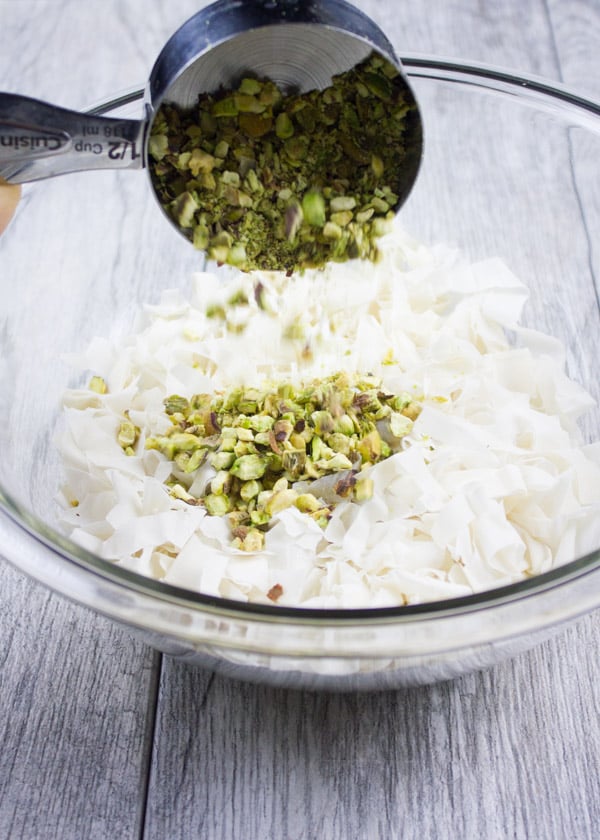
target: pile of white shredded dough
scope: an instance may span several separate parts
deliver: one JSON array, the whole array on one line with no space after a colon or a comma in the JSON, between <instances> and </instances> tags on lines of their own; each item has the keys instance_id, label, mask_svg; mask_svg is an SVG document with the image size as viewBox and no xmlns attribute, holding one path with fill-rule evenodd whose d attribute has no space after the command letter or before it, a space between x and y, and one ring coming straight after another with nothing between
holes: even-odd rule
<instances>
[{"instance_id":1,"label":"pile of white shredded dough","mask_svg":"<svg viewBox=\"0 0 600 840\"><path fill-rule=\"evenodd\" d=\"M593 402L584 390L565 376L562 348L554 339L517 326L528 290L498 258L470 264L455 250L445 247L427 248L397 230L382 240L383 260L376 265L354 262L293 276L259 273L223 277L203 272L194 277L190 301L177 292L165 292L159 305L146 305L133 334L124 339L97 338L75 361L80 369L105 379L108 393L98 394L86 387L66 392L59 444L67 477L60 494L61 520L74 541L105 559L164 582L213 595L264 603L273 586L280 590L279 605L314 607L380 607L462 596L536 575L600 546L600 444L582 445L575 420ZM368 469L375 487L371 500L339 502L325 530L293 506L274 516L262 551L251 553L233 549L228 521L171 496L166 485L172 466L160 453L143 448L146 436L164 433L171 423L163 411L163 398L285 381L299 384L341 371L379 375L387 392L409 391L424 405L400 452ZM141 431L134 455L126 455L116 438L125 410ZM237 289L245 290L248 304L228 305Z\"/></svg>"}]
</instances>

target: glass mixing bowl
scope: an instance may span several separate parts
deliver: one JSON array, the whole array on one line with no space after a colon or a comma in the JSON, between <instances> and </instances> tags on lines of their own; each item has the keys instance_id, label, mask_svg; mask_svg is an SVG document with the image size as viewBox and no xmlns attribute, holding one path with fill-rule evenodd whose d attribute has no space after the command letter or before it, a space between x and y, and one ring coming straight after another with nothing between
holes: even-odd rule
<instances>
[{"instance_id":1,"label":"glass mixing bowl","mask_svg":"<svg viewBox=\"0 0 600 840\"><path fill-rule=\"evenodd\" d=\"M548 637L552 630L600 605L600 550L538 577L470 597L413 606L367 610L312 610L253 605L197 594L145 578L101 560L70 542L57 529L56 495L62 468L53 442L63 391L74 382L64 354L82 350L94 336L127 334L142 302L156 301L162 287L185 286L200 257L165 223L143 175L108 171L72 175L27 187L17 218L0 242L2 286L0 468L0 551L16 567L60 593L137 631L148 643L168 653L234 676L286 686L342 689L376 689L435 681L487 666ZM477 65L466 65L425 57L407 57L403 60L423 110L426 148L422 173L400 217L404 227L425 243L455 243L471 260L498 254L531 289L525 322L564 343L568 373L597 398L600 325L597 280L600 267L595 232L600 230L600 106L556 85ZM105 103L96 112L135 116L139 112L141 91ZM591 411L581 425L587 441L600 438L600 413Z\"/></svg>"}]
</instances>

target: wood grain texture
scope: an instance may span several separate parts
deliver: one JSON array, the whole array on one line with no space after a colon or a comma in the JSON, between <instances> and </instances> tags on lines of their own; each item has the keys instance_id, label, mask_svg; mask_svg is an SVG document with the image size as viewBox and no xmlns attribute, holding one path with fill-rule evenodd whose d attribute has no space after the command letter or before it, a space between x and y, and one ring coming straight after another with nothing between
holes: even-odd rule
<instances>
[{"instance_id":1,"label":"wood grain texture","mask_svg":"<svg viewBox=\"0 0 600 840\"><path fill-rule=\"evenodd\" d=\"M557 0L546 0L551 23L555 54L560 68L560 79L566 84L575 89L583 96L600 99L600 75L598 71L598 45L600 41L600 8L597 3L586 0L572 0L568 4Z\"/></svg>"},{"instance_id":2,"label":"wood grain texture","mask_svg":"<svg viewBox=\"0 0 600 840\"><path fill-rule=\"evenodd\" d=\"M600 828L599 616L589 616L557 639L490 671L427 688L358 696L285 692L231 682L166 659L161 671L155 731L153 713L160 658L106 621L55 597L3 565L0 605L0 840L123 838L222 840L388 838L593 840ZM0 87L78 108L144 81L167 36L203 3L187 0L168 5L158 0L0 0ZM600 9L594 0L534 0L494 3L475 0L387 1L357 2L385 29L399 53L426 52L485 61L558 79L600 96ZM579 141L575 132L568 143L557 137L550 149L566 163L545 195L553 208L564 188L578 187L567 212L581 214L578 236L588 236L587 256L572 269L592 304L591 282L599 276L595 230L600 229L600 201L596 150L589 148L572 171L566 165ZM133 271L141 271L133 226L121 237L118 258ZM565 330L569 335L598 328L578 310L568 314ZM549 309L549 324L556 324L562 313ZM564 258L560 243L549 263ZM148 266L166 255L145 256ZM507 242L518 228L506 227ZM573 344L573 364L581 363ZM484 250L489 243L469 243Z\"/></svg>"},{"instance_id":3,"label":"wood grain texture","mask_svg":"<svg viewBox=\"0 0 600 840\"><path fill-rule=\"evenodd\" d=\"M152 711L160 656L129 637L106 620L63 601L21 576L5 564L1 565L0 618L0 838L137 838L145 805L145 787L151 735Z\"/></svg>"},{"instance_id":4,"label":"wood grain texture","mask_svg":"<svg viewBox=\"0 0 600 840\"><path fill-rule=\"evenodd\" d=\"M311 694L240 685L167 660L163 672L145 836L149 840L201 837L210 840L240 840L361 837L406 840L429 838L592 838L600 820L600 735L596 720L600 707L600 694L594 680L599 624L588 618L554 642L489 671L430 687L371 695Z\"/></svg>"}]
</instances>

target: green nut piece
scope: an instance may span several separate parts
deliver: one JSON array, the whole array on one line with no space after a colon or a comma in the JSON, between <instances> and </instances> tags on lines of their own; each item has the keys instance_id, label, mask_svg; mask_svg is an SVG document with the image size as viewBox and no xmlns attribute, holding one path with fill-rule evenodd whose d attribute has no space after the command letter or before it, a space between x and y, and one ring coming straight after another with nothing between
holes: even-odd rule
<instances>
[{"instance_id":1,"label":"green nut piece","mask_svg":"<svg viewBox=\"0 0 600 840\"><path fill-rule=\"evenodd\" d=\"M230 469L231 474L243 481L247 481L261 478L265 473L267 466L266 460L262 457L256 454L247 454L236 459Z\"/></svg>"},{"instance_id":2,"label":"green nut piece","mask_svg":"<svg viewBox=\"0 0 600 840\"><path fill-rule=\"evenodd\" d=\"M269 514L264 510L253 510L250 514L250 520L253 525L260 526L264 526L268 524L271 518L270 514Z\"/></svg>"},{"instance_id":3,"label":"green nut piece","mask_svg":"<svg viewBox=\"0 0 600 840\"><path fill-rule=\"evenodd\" d=\"M322 410L312 412L311 419L316 434L320 436L332 433L335 428L335 423L332 414L328 411Z\"/></svg>"},{"instance_id":4,"label":"green nut piece","mask_svg":"<svg viewBox=\"0 0 600 840\"><path fill-rule=\"evenodd\" d=\"M107 393L107 386L105 381L102 377L98 376L92 376L88 386L89 390L102 395Z\"/></svg>"},{"instance_id":5,"label":"green nut piece","mask_svg":"<svg viewBox=\"0 0 600 840\"><path fill-rule=\"evenodd\" d=\"M356 198L349 196L340 196L331 199L330 204L330 208L332 212L346 211L353 210L356 206Z\"/></svg>"},{"instance_id":6,"label":"green nut piece","mask_svg":"<svg viewBox=\"0 0 600 840\"><path fill-rule=\"evenodd\" d=\"M201 441L196 435L185 432L177 432L169 436L168 440L171 445L175 447L176 451L180 452L182 451L191 452L201 447Z\"/></svg>"},{"instance_id":7,"label":"green nut piece","mask_svg":"<svg viewBox=\"0 0 600 840\"><path fill-rule=\"evenodd\" d=\"M372 479L366 478L361 478L355 483L353 497L358 502L367 501L373 497L374 489L374 483Z\"/></svg>"},{"instance_id":8,"label":"green nut piece","mask_svg":"<svg viewBox=\"0 0 600 840\"><path fill-rule=\"evenodd\" d=\"M272 428L275 421L273 417L269 415L257 414L249 418L249 427L254 431L260 433L268 432Z\"/></svg>"},{"instance_id":9,"label":"green nut piece","mask_svg":"<svg viewBox=\"0 0 600 840\"><path fill-rule=\"evenodd\" d=\"M272 517L283 510L294 505L296 500L298 497L298 493L292 489L283 489L274 493L266 504L265 506L265 510L268 515Z\"/></svg>"},{"instance_id":10,"label":"green nut piece","mask_svg":"<svg viewBox=\"0 0 600 840\"><path fill-rule=\"evenodd\" d=\"M166 415L171 415L178 413L187 414L190 409L189 401L184 397L177 395L173 395L164 400L164 404Z\"/></svg>"},{"instance_id":11,"label":"green nut piece","mask_svg":"<svg viewBox=\"0 0 600 840\"><path fill-rule=\"evenodd\" d=\"M261 93L263 86L261 82L256 79L247 77L242 80L239 87L239 93L254 96Z\"/></svg>"},{"instance_id":12,"label":"green nut piece","mask_svg":"<svg viewBox=\"0 0 600 840\"><path fill-rule=\"evenodd\" d=\"M281 112L277 117L275 123L275 131L278 138L283 139L287 139L294 135L294 127L292 122L287 113Z\"/></svg>"},{"instance_id":13,"label":"green nut piece","mask_svg":"<svg viewBox=\"0 0 600 840\"><path fill-rule=\"evenodd\" d=\"M352 467L352 463L347 456L342 453L337 453L331 458L323 458L315 462L317 467L328 472L337 472L353 468Z\"/></svg>"},{"instance_id":14,"label":"green nut piece","mask_svg":"<svg viewBox=\"0 0 600 840\"><path fill-rule=\"evenodd\" d=\"M382 442L381 438L377 430L373 430L359 441L356 447L357 451L361 456L363 463L367 464L376 462L380 458Z\"/></svg>"},{"instance_id":15,"label":"green nut piece","mask_svg":"<svg viewBox=\"0 0 600 840\"><path fill-rule=\"evenodd\" d=\"M219 470L211 481L210 484L211 494L217 496L222 495L226 495L229 491L232 482L230 473L226 470Z\"/></svg>"},{"instance_id":16,"label":"green nut piece","mask_svg":"<svg viewBox=\"0 0 600 840\"><path fill-rule=\"evenodd\" d=\"M307 513L313 513L323 507L322 503L311 493L305 493L297 496L294 502L295 506L300 512Z\"/></svg>"},{"instance_id":17,"label":"green nut piece","mask_svg":"<svg viewBox=\"0 0 600 840\"><path fill-rule=\"evenodd\" d=\"M292 479L299 479L304 472L306 461L306 453L305 449L285 450L282 455L282 464L284 471L290 475Z\"/></svg>"},{"instance_id":18,"label":"green nut piece","mask_svg":"<svg viewBox=\"0 0 600 840\"><path fill-rule=\"evenodd\" d=\"M216 117L234 117L238 115L238 109L233 97L229 96L215 102L212 106L212 115Z\"/></svg>"},{"instance_id":19,"label":"green nut piece","mask_svg":"<svg viewBox=\"0 0 600 840\"><path fill-rule=\"evenodd\" d=\"M262 489L262 485L259 481L252 479L243 483L240 489L240 496L243 501L248 502L258 496Z\"/></svg>"},{"instance_id":20,"label":"green nut piece","mask_svg":"<svg viewBox=\"0 0 600 840\"><path fill-rule=\"evenodd\" d=\"M221 451L213 454L210 458L210 465L216 470L228 470L233 464L235 460L235 455L233 452Z\"/></svg>"},{"instance_id":21,"label":"green nut piece","mask_svg":"<svg viewBox=\"0 0 600 840\"><path fill-rule=\"evenodd\" d=\"M172 216L179 226L186 229L193 227L194 215L199 206L194 197L190 192L184 192L171 202L170 207Z\"/></svg>"},{"instance_id":22,"label":"green nut piece","mask_svg":"<svg viewBox=\"0 0 600 840\"><path fill-rule=\"evenodd\" d=\"M193 496L183 487L179 484L174 484L170 489L169 494L174 498L179 499L193 505L197 504L197 499Z\"/></svg>"},{"instance_id":23,"label":"green nut piece","mask_svg":"<svg viewBox=\"0 0 600 840\"><path fill-rule=\"evenodd\" d=\"M154 160L159 161L163 159L167 155L169 150L168 139L166 135L156 134L150 137L148 145L148 152Z\"/></svg>"},{"instance_id":24,"label":"green nut piece","mask_svg":"<svg viewBox=\"0 0 600 840\"><path fill-rule=\"evenodd\" d=\"M412 430L413 422L409 418L398 412L394 411L389 415L390 430L393 435L398 438L406 436Z\"/></svg>"},{"instance_id":25,"label":"green nut piece","mask_svg":"<svg viewBox=\"0 0 600 840\"><path fill-rule=\"evenodd\" d=\"M127 420L120 423L117 438L119 445L125 450L131 449L137 440L139 434L139 430L131 421ZM132 450L126 454L132 454L133 450Z\"/></svg>"},{"instance_id":26,"label":"green nut piece","mask_svg":"<svg viewBox=\"0 0 600 840\"><path fill-rule=\"evenodd\" d=\"M231 501L227 496L221 494L219 495L209 494L204 499L204 504L207 512L212 516L223 516L230 512L232 508Z\"/></svg>"},{"instance_id":27,"label":"green nut piece","mask_svg":"<svg viewBox=\"0 0 600 840\"><path fill-rule=\"evenodd\" d=\"M264 546L264 533L255 528L251 527L249 528L245 528L243 535L236 536L232 542L233 547L246 552L257 552L262 550Z\"/></svg>"},{"instance_id":28,"label":"green nut piece","mask_svg":"<svg viewBox=\"0 0 600 840\"><path fill-rule=\"evenodd\" d=\"M189 474L194 472L206 461L208 450L205 448L199 448L191 454L187 463L184 468L184 471Z\"/></svg>"},{"instance_id":29,"label":"green nut piece","mask_svg":"<svg viewBox=\"0 0 600 840\"><path fill-rule=\"evenodd\" d=\"M325 201L321 193L317 191L311 190L305 194L302 200L302 206L303 216L306 223L314 227L322 228L326 221L326 214Z\"/></svg>"}]
</instances>

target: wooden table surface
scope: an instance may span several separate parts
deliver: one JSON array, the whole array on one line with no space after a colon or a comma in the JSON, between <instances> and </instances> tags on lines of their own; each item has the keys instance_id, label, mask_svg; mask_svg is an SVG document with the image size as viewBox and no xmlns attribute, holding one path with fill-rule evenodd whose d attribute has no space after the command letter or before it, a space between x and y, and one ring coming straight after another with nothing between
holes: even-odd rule
<instances>
[{"instance_id":1,"label":"wooden table surface","mask_svg":"<svg viewBox=\"0 0 600 840\"><path fill-rule=\"evenodd\" d=\"M541 647L490 670L431 687L362 695L313 694L278 690L237 683L162 657L111 623L53 595L2 563L0 597L0 839L94 840L98 838L291 840L345 838L520 838L568 840L600 837L600 614L591 615ZM144 81L161 46L174 29L203 4L195 0L86 0L0 0L0 87L77 108ZM596 0L402 0L357 2L384 28L399 51L432 53L488 62L562 81L600 99L600 3Z\"/></svg>"}]
</instances>

